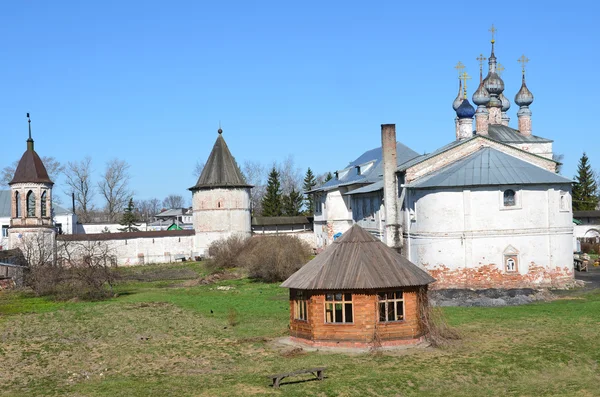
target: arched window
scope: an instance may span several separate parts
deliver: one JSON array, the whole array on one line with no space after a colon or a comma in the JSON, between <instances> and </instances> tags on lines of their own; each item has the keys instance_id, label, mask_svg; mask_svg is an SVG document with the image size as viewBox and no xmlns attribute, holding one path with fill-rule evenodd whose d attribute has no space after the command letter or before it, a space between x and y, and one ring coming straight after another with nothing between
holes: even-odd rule
<instances>
[{"instance_id":1,"label":"arched window","mask_svg":"<svg viewBox=\"0 0 600 397\"><path fill-rule=\"evenodd\" d=\"M19 192L17 191L15 194L15 207L16 205L15 212L15 217L18 218L21 216L21 201Z\"/></svg>"},{"instance_id":2,"label":"arched window","mask_svg":"<svg viewBox=\"0 0 600 397\"><path fill-rule=\"evenodd\" d=\"M48 192L44 191L41 196L41 204L40 202L41 208L41 216L43 217L47 217L47 193Z\"/></svg>"},{"instance_id":3,"label":"arched window","mask_svg":"<svg viewBox=\"0 0 600 397\"><path fill-rule=\"evenodd\" d=\"M516 204L515 195L515 191L511 189L507 189L506 191L505 189L503 196L503 200L504 206L515 206Z\"/></svg>"},{"instance_id":4,"label":"arched window","mask_svg":"<svg viewBox=\"0 0 600 397\"><path fill-rule=\"evenodd\" d=\"M26 197L27 213L27 217L34 217L36 216L35 211L36 207L35 209L36 204L35 195L33 191L29 191Z\"/></svg>"}]
</instances>

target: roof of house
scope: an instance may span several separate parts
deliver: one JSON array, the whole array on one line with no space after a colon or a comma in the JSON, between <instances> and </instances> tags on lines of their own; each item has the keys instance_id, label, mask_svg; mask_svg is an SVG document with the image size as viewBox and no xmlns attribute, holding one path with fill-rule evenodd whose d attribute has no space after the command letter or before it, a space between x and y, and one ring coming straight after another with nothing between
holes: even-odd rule
<instances>
[{"instance_id":1,"label":"roof of house","mask_svg":"<svg viewBox=\"0 0 600 397\"><path fill-rule=\"evenodd\" d=\"M148 238L171 237L193 236L196 232L193 230L163 230L159 231L145 231L129 232L107 233L74 234L67 234L57 235L57 240L68 241L93 241L116 240L125 240L139 238Z\"/></svg>"},{"instance_id":2,"label":"roof of house","mask_svg":"<svg viewBox=\"0 0 600 397\"><path fill-rule=\"evenodd\" d=\"M155 215L155 217L174 217L182 215L191 215L192 213L189 209L185 208L173 208L169 209L166 209Z\"/></svg>"},{"instance_id":3,"label":"roof of house","mask_svg":"<svg viewBox=\"0 0 600 397\"><path fill-rule=\"evenodd\" d=\"M0 190L0 218L11 217L11 190ZM59 215L70 214L73 212L53 203L53 207L54 215Z\"/></svg>"},{"instance_id":4,"label":"roof of house","mask_svg":"<svg viewBox=\"0 0 600 397\"><path fill-rule=\"evenodd\" d=\"M305 216L282 216L278 217L252 217L252 226L264 226L287 225L306 224L310 224L309 219Z\"/></svg>"},{"instance_id":5,"label":"roof of house","mask_svg":"<svg viewBox=\"0 0 600 397\"><path fill-rule=\"evenodd\" d=\"M312 190L311 192L332 190L339 187L355 184L368 184L376 182L382 178L383 172L382 149L379 147L365 152L355 160L350 162L344 169L349 171L345 174L337 179L333 179L318 188ZM400 165L420 155L418 153L398 141L396 146L397 154L397 164ZM364 172L361 170L360 175L357 167L371 162L374 162L371 168Z\"/></svg>"},{"instance_id":6,"label":"roof of house","mask_svg":"<svg viewBox=\"0 0 600 397\"><path fill-rule=\"evenodd\" d=\"M378 289L426 285L436 281L429 274L412 263L396 251L374 237L362 228L355 224L321 253L282 283L281 287L309 290L341 290L364 289Z\"/></svg>"},{"instance_id":7,"label":"roof of house","mask_svg":"<svg viewBox=\"0 0 600 397\"><path fill-rule=\"evenodd\" d=\"M229 150L220 130L219 134L207 161L197 182L190 190L195 190L207 188L224 187L253 187L246 182L241 171L234 158Z\"/></svg>"},{"instance_id":8,"label":"roof of house","mask_svg":"<svg viewBox=\"0 0 600 397\"><path fill-rule=\"evenodd\" d=\"M571 184L572 180L492 148L484 147L475 152L451 164L414 181L407 186L413 188L456 187L525 184Z\"/></svg>"},{"instance_id":9,"label":"roof of house","mask_svg":"<svg viewBox=\"0 0 600 397\"><path fill-rule=\"evenodd\" d=\"M24 153L21 158L15 171L14 177L9 183L9 185L17 183L44 183L53 184L49 177L46 169L38 154L33 149L33 141L30 146Z\"/></svg>"},{"instance_id":10,"label":"roof of house","mask_svg":"<svg viewBox=\"0 0 600 397\"><path fill-rule=\"evenodd\" d=\"M507 143L549 143L553 142L552 140L532 135L526 135L522 134L517 130L510 127L499 124L492 124L488 126L488 136L493 139L500 142Z\"/></svg>"},{"instance_id":11,"label":"roof of house","mask_svg":"<svg viewBox=\"0 0 600 397\"><path fill-rule=\"evenodd\" d=\"M600 218L600 211L598 210L590 210L588 211L573 211L573 217L576 218Z\"/></svg>"}]
</instances>

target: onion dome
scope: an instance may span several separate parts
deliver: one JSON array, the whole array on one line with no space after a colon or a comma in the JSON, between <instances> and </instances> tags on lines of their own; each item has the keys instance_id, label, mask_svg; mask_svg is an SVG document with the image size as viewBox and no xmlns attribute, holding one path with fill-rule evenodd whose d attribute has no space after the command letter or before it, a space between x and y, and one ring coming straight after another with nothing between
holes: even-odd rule
<instances>
[{"instance_id":1,"label":"onion dome","mask_svg":"<svg viewBox=\"0 0 600 397\"><path fill-rule=\"evenodd\" d=\"M458 111L457 110L463 101L464 99L462 91L462 81L460 81L459 86L458 94L454 101L453 102L453 110L456 111Z\"/></svg>"},{"instance_id":2,"label":"onion dome","mask_svg":"<svg viewBox=\"0 0 600 397\"><path fill-rule=\"evenodd\" d=\"M501 111L503 112L507 112L510 108L511 105L510 102L502 92L499 96L500 101L501 99L502 106Z\"/></svg>"},{"instance_id":3,"label":"onion dome","mask_svg":"<svg viewBox=\"0 0 600 397\"><path fill-rule=\"evenodd\" d=\"M490 71L486 77L483 82L484 86L488 92L492 95L500 95L504 90L504 83L500 76L495 72Z\"/></svg>"},{"instance_id":4,"label":"onion dome","mask_svg":"<svg viewBox=\"0 0 600 397\"><path fill-rule=\"evenodd\" d=\"M478 88L473 95L472 98L474 104L479 106L482 105L484 106L488 104L490 100L490 95L489 93L484 86L482 81L479 86Z\"/></svg>"},{"instance_id":5,"label":"onion dome","mask_svg":"<svg viewBox=\"0 0 600 397\"><path fill-rule=\"evenodd\" d=\"M463 101L456 111L457 116L459 119L468 118L473 118L476 112L474 107L469 103L468 99L464 99Z\"/></svg>"},{"instance_id":6,"label":"onion dome","mask_svg":"<svg viewBox=\"0 0 600 397\"><path fill-rule=\"evenodd\" d=\"M525 81L524 76L523 78L522 85L520 89L516 95L515 96L515 103L519 106L528 106L532 103L534 98L533 95L527 87Z\"/></svg>"}]
</instances>

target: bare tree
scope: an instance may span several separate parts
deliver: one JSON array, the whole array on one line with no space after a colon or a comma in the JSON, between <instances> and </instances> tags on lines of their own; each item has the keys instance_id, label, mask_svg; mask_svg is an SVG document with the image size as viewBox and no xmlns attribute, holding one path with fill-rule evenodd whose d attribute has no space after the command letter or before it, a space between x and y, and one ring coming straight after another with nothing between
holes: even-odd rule
<instances>
[{"instance_id":1,"label":"bare tree","mask_svg":"<svg viewBox=\"0 0 600 397\"><path fill-rule=\"evenodd\" d=\"M163 201L163 207L168 209L175 208L184 208L185 204L185 201L182 195L171 194L170 195L166 197Z\"/></svg>"},{"instance_id":2,"label":"bare tree","mask_svg":"<svg viewBox=\"0 0 600 397\"><path fill-rule=\"evenodd\" d=\"M91 221L91 216L90 212L93 211L92 201L95 194L91 179L91 175L92 171L91 166L91 157L87 156L81 161L68 162L64 172L68 189L63 192L68 195L75 194L76 212L80 221L85 222Z\"/></svg>"},{"instance_id":3,"label":"bare tree","mask_svg":"<svg viewBox=\"0 0 600 397\"><path fill-rule=\"evenodd\" d=\"M194 169L193 174L196 179L197 180L200 176L205 166L205 163L200 161L201 160L197 160Z\"/></svg>"},{"instance_id":4,"label":"bare tree","mask_svg":"<svg viewBox=\"0 0 600 397\"><path fill-rule=\"evenodd\" d=\"M277 165L277 169L280 175L281 186L283 195L288 195L294 190L297 192L302 191L303 175L301 169L298 167L296 167L293 155L288 155L283 161L282 163Z\"/></svg>"},{"instance_id":5,"label":"bare tree","mask_svg":"<svg viewBox=\"0 0 600 397\"><path fill-rule=\"evenodd\" d=\"M247 183L253 186L251 190L251 202L253 215L260 215L262 212L262 200L265 194L266 188L266 169L260 162L247 160L243 163L242 171Z\"/></svg>"},{"instance_id":6,"label":"bare tree","mask_svg":"<svg viewBox=\"0 0 600 397\"><path fill-rule=\"evenodd\" d=\"M53 182L57 181L64 171L65 167L57 160L51 156L42 156L41 158L43 163L50 178ZM15 160L11 165L4 167L0 172L0 185L7 185L11 181L14 176L16 169L18 165L18 160Z\"/></svg>"},{"instance_id":7,"label":"bare tree","mask_svg":"<svg viewBox=\"0 0 600 397\"><path fill-rule=\"evenodd\" d=\"M105 170L98 185L99 191L105 201L105 212L108 222L115 222L123 209L127 204L127 202L133 194L129 188L129 182L130 178L129 171L130 166L126 161L115 158L107 162Z\"/></svg>"},{"instance_id":8,"label":"bare tree","mask_svg":"<svg viewBox=\"0 0 600 397\"><path fill-rule=\"evenodd\" d=\"M160 211L161 207L161 201L156 198L145 200L140 200L135 202L135 211L138 216L140 220L148 222Z\"/></svg>"},{"instance_id":9,"label":"bare tree","mask_svg":"<svg viewBox=\"0 0 600 397\"><path fill-rule=\"evenodd\" d=\"M560 174L562 169L562 163L564 159L564 154L553 153L552 158L552 160L556 161L558 163L556 167L556 173Z\"/></svg>"}]
</instances>

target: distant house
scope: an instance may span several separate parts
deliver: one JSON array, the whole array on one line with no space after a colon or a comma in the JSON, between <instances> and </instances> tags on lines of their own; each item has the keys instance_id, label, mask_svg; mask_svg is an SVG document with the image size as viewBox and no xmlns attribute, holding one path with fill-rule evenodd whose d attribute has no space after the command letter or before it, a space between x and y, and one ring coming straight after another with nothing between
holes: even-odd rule
<instances>
[{"instance_id":1,"label":"distant house","mask_svg":"<svg viewBox=\"0 0 600 397\"><path fill-rule=\"evenodd\" d=\"M577 221L574 227L574 234L576 238L596 238L600 239L600 210L595 210L591 211L573 211L573 218Z\"/></svg>"},{"instance_id":2,"label":"distant house","mask_svg":"<svg viewBox=\"0 0 600 397\"><path fill-rule=\"evenodd\" d=\"M286 280L281 286L290 289L290 334L296 341L318 346L387 346L420 342L424 332L420 322L420 305L427 303L419 297L426 295L427 286L435 280L428 274L359 226L354 225L321 253Z\"/></svg>"}]
</instances>

